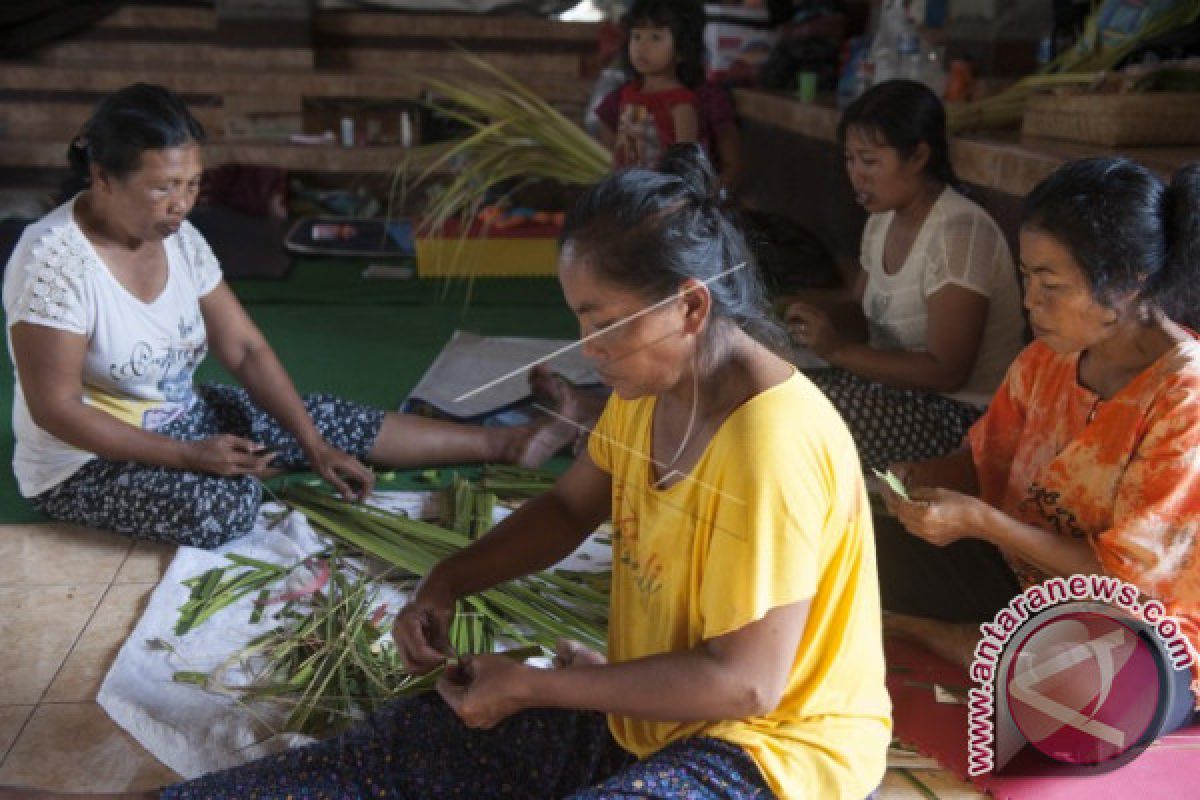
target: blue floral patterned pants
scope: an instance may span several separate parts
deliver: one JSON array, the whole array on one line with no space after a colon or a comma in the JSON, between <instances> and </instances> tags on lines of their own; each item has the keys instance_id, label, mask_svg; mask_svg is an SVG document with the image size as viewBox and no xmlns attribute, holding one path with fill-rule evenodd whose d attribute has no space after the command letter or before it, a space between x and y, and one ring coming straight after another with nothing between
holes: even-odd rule
<instances>
[{"instance_id":1,"label":"blue floral patterned pants","mask_svg":"<svg viewBox=\"0 0 1200 800\"><path fill-rule=\"evenodd\" d=\"M427 800L438 798L528 800L613 800L617 798L767 800L774 797L751 758L737 746L711 737L678 741L639 761L616 744L601 713L538 709L516 714L489 731L467 729L437 694L430 693L396 702L338 737L163 789L161 796L165 800Z\"/></svg>"},{"instance_id":2,"label":"blue floral patterned pants","mask_svg":"<svg viewBox=\"0 0 1200 800\"><path fill-rule=\"evenodd\" d=\"M65 481L30 500L36 509L54 518L145 539L209 548L248 533L253 527L262 497L262 483L253 476L225 477L132 462L116 462L95 457ZM225 433L256 441L277 454L272 466L290 470L306 468L305 457L294 436L282 428L276 420L254 404L245 390L230 386L197 385L197 401L188 412L157 431L178 440L193 441ZM305 396L305 407L321 435L334 446L362 460L369 453L379 433L385 412L322 393Z\"/></svg>"},{"instance_id":3,"label":"blue floral patterned pants","mask_svg":"<svg viewBox=\"0 0 1200 800\"><path fill-rule=\"evenodd\" d=\"M919 461L944 455L959 448L967 431L983 412L979 408L931 391L897 389L880 384L839 368L805 369L804 374L823 391L841 415L855 442L863 467L883 470L896 461Z\"/></svg>"}]
</instances>

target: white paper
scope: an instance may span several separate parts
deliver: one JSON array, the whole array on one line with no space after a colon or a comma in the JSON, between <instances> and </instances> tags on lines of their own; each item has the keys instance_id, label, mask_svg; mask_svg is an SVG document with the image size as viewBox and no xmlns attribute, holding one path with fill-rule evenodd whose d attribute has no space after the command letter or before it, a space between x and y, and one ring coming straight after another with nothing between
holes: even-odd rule
<instances>
[{"instance_id":1,"label":"white paper","mask_svg":"<svg viewBox=\"0 0 1200 800\"><path fill-rule=\"evenodd\" d=\"M223 555L232 552L286 566L325 547L302 515L292 513L272 529L261 514L253 532L213 551L180 546L136 627L119 652L96 698L112 719L161 762L185 778L192 778L310 741L309 737L289 735L264 738L264 726L255 724L255 716L231 698L224 698L194 685L173 682L173 674L180 670L211 671L253 637L278 625L269 611L257 625L248 624L256 592L213 615L209 620L181 637L173 634L179 608L187 601L191 590L180 582L214 567L230 565ZM177 655L146 644L159 638L177 649ZM278 725L279 719L266 718L264 722Z\"/></svg>"},{"instance_id":2,"label":"white paper","mask_svg":"<svg viewBox=\"0 0 1200 800\"><path fill-rule=\"evenodd\" d=\"M463 331L456 331L413 390L409 398L427 402L447 414L461 418L474 417L501 409L530 397L529 367L540 359L570 344L572 340L544 339L517 337L483 337ZM596 384L600 380L577 346L550 360L546 365L572 383L582 385ZM458 398L515 371L512 376L459 402Z\"/></svg>"}]
</instances>

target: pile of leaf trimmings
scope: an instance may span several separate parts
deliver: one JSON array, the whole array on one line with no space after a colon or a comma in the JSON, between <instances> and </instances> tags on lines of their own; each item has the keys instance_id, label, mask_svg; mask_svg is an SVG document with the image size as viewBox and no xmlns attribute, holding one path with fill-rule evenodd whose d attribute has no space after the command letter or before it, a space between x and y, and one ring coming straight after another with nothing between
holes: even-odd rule
<instances>
[{"instance_id":1,"label":"pile of leaf trimmings","mask_svg":"<svg viewBox=\"0 0 1200 800\"><path fill-rule=\"evenodd\" d=\"M378 588L360 571L336 554L304 562L313 570L313 585L274 596L260 597L252 613L251 622L262 616L264 609L279 601L283 605L272 616L281 624L251 640L210 673L183 671L175 673L175 681L195 683L212 691L236 697L242 702L282 705L287 714L280 730L323 735L385 701L429 688L436 676L413 677L406 673L387 635L392 618L386 606L378 603ZM232 682L235 671L249 676L242 682Z\"/></svg>"}]
</instances>

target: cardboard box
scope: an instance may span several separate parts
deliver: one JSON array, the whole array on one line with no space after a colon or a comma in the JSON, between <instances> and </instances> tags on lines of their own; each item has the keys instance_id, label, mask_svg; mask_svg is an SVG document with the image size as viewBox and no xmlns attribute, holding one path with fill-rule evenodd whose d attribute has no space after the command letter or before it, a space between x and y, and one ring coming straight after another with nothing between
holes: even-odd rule
<instances>
[{"instance_id":1,"label":"cardboard box","mask_svg":"<svg viewBox=\"0 0 1200 800\"><path fill-rule=\"evenodd\" d=\"M735 79L753 77L769 55L777 40L777 34L770 28L767 9L705 4L707 20L704 36L708 65L709 78L714 80Z\"/></svg>"},{"instance_id":2,"label":"cardboard box","mask_svg":"<svg viewBox=\"0 0 1200 800\"><path fill-rule=\"evenodd\" d=\"M422 278L484 276L503 277L526 276L553 276L557 274L559 228L553 224L525 223L502 229L486 229L476 224L465 238L459 226L451 220L437 237L418 236L416 240L417 275Z\"/></svg>"}]
</instances>

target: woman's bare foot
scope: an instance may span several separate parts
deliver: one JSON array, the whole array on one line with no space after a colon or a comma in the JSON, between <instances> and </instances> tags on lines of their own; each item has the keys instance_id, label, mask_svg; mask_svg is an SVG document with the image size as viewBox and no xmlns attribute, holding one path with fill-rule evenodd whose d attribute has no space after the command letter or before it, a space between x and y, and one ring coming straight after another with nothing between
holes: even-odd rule
<instances>
[{"instance_id":1,"label":"woman's bare foot","mask_svg":"<svg viewBox=\"0 0 1200 800\"><path fill-rule=\"evenodd\" d=\"M531 468L539 466L570 445L578 449L603 410L603 398L576 389L560 376L540 365L531 371L530 382L535 398L535 407L544 413L543 417L528 425L487 429L492 440L490 448L493 454L487 460L505 462Z\"/></svg>"},{"instance_id":2,"label":"woman's bare foot","mask_svg":"<svg viewBox=\"0 0 1200 800\"><path fill-rule=\"evenodd\" d=\"M979 626L969 623L953 623L884 611L883 624L885 633L895 634L916 641L946 660L969 669L974 657L974 651L980 637Z\"/></svg>"},{"instance_id":3,"label":"woman's bare foot","mask_svg":"<svg viewBox=\"0 0 1200 800\"><path fill-rule=\"evenodd\" d=\"M606 403L606 397L594 392L577 388L560 375L551 371L544 365L538 365L531 370L529 379L536 404L543 406L577 423L588 432L593 427L603 411Z\"/></svg>"},{"instance_id":4,"label":"woman's bare foot","mask_svg":"<svg viewBox=\"0 0 1200 800\"><path fill-rule=\"evenodd\" d=\"M512 461L522 466L531 467L538 466L569 445L578 450L603 409L603 400L575 388L563 378L543 365L538 365L531 370L529 379L536 405L548 417L525 427L529 432Z\"/></svg>"}]
</instances>

